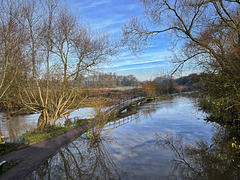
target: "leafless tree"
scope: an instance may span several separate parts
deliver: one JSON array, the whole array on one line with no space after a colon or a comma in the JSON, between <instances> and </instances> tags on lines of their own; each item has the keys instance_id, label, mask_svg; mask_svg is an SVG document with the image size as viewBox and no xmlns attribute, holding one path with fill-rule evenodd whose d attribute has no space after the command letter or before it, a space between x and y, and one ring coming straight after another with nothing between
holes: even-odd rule
<instances>
[{"instance_id":1,"label":"leafless tree","mask_svg":"<svg viewBox=\"0 0 240 180\"><path fill-rule=\"evenodd\" d=\"M124 39L124 43L130 47L134 51L138 51L152 38L157 36L161 33L168 32L173 34L175 43L176 41L185 42L185 59L180 60L174 72L192 58L204 58L205 62L213 68L218 69L234 68L239 73L239 63L233 67L234 62L230 61L228 57L234 55L239 59L240 35L240 5L238 0L219 0L215 1L207 0L172 0L174 1L166 0L139 0L143 5L145 9L145 12L150 22L159 28L158 30L149 30L147 26L136 17L132 17L129 22L122 27Z\"/></svg>"},{"instance_id":2,"label":"leafless tree","mask_svg":"<svg viewBox=\"0 0 240 180\"><path fill-rule=\"evenodd\" d=\"M22 28L16 20L17 13L15 12L19 5L15 1L11 0L1 0L0 3L0 98L1 102L6 101L4 97L18 75L19 75L19 71L24 63L23 45L25 44L25 37L24 32ZM0 138L2 138L1 133L1 128L0 131ZM2 142L0 139L0 143Z\"/></svg>"},{"instance_id":3,"label":"leafless tree","mask_svg":"<svg viewBox=\"0 0 240 180\"><path fill-rule=\"evenodd\" d=\"M52 125L55 125L58 119L64 115L69 113L79 108L81 100L76 100L78 94L79 78L82 73L93 70L94 67L107 60L109 56L113 55L115 52L113 47L109 39L109 34L98 31L94 31L88 26L81 23L77 17L73 14L69 8L60 6L57 0L47 0L43 1L33 0L28 0L21 4L21 17L19 21L25 29L28 35L29 42L25 49L29 56L27 56L31 62L32 70L32 74L28 73L28 77L24 86L21 86L19 94L23 104L30 109L41 114L38 121L38 128L43 129L50 124L50 120L52 120Z\"/></svg>"},{"instance_id":4,"label":"leafless tree","mask_svg":"<svg viewBox=\"0 0 240 180\"><path fill-rule=\"evenodd\" d=\"M210 99L213 104L211 107L216 111L219 116L220 112L225 116L229 116L230 121L240 120L240 95L239 91L240 87L239 79L240 69L240 4L238 0L139 0L144 7L147 18L155 27L153 30L149 29L149 25L144 24L142 21L133 16L122 28L123 36L123 42L125 46L129 46L132 51L136 52L140 50L148 44L152 38L156 38L163 33L171 37L175 48L178 48L178 53L175 59L176 66L173 71L174 73L181 68L188 62L193 62L207 71L209 74L208 86L203 94L203 99ZM220 104L220 106L215 105Z\"/></svg>"},{"instance_id":5,"label":"leafless tree","mask_svg":"<svg viewBox=\"0 0 240 180\"><path fill-rule=\"evenodd\" d=\"M16 13L16 9L18 5L15 1L9 0L3 1L5 0L1 0L0 3L0 99L2 98L14 80L18 72L18 70L20 63L23 63L23 56L22 47L24 44L24 31L15 19L17 15Z\"/></svg>"}]
</instances>

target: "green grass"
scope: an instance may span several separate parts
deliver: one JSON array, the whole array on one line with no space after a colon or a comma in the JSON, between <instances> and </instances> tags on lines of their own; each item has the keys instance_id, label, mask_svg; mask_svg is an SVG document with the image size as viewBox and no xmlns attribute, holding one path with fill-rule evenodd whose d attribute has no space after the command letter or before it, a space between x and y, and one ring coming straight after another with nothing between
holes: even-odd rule
<instances>
[{"instance_id":1,"label":"green grass","mask_svg":"<svg viewBox=\"0 0 240 180\"><path fill-rule=\"evenodd\" d=\"M51 126L43 130L35 129L31 131L27 132L26 133L22 135L23 140L26 141L26 144L33 144L41 142L47 139L51 138L69 131L70 130L76 127L84 124L90 121L89 119L80 119L68 126L59 126L61 127L55 126Z\"/></svg>"},{"instance_id":2,"label":"green grass","mask_svg":"<svg viewBox=\"0 0 240 180\"><path fill-rule=\"evenodd\" d=\"M0 170L0 175L5 172L12 167L20 162L20 160L16 160L18 161L10 162L9 162L3 165L3 166Z\"/></svg>"},{"instance_id":3,"label":"green grass","mask_svg":"<svg viewBox=\"0 0 240 180\"><path fill-rule=\"evenodd\" d=\"M0 147L0 155L3 155L8 153L16 149L17 149L18 145L13 143L4 143L6 144L1 144Z\"/></svg>"}]
</instances>

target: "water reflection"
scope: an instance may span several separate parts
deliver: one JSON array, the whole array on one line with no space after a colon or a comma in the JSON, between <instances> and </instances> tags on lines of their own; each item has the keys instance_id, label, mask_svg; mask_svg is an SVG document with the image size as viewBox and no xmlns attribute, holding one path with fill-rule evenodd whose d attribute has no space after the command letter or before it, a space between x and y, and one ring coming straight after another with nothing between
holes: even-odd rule
<instances>
[{"instance_id":1,"label":"water reflection","mask_svg":"<svg viewBox=\"0 0 240 180\"><path fill-rule=\"evenodd\" d=\"M140 115L138 112L137 114L135 110L134 110L132 111L131 111L127 113L122 114L117 118L107 123L104 128L104 131L109 131L117 128L121 126L125 126L124 125L132 122L137 123L141 122Z\"/></svg>"},{"instance_id":2,"label":"water reflection","mask_svg":"<svg viewBox=\"0 0 240 180\"><path fill-rule=\"evenodd\" d=\"M36 127L36 120L37 120L39 116L38 114L25 115L25 116L22 115L18 116L14 116L10 118L12 119L6 119L3 114L4 113L1 113L0 120L1 130L3 135L5 136L4 141L11 142L16 142L21 141L20 136L27 131L28 131Z\"/></svg>"},{"instance_id":3,"label":"water reflection","mask_svg":"<svg viewBox=\"0 0 240 180\"><path fill-rule=\"evenodd\" d=\"M27 131L29 131L37 127L37 123L39 116L39 114L35 114L25 115L14 116L9 119L6 119L5 115L2 113L0 113L0 130L2 135L5 136L4 141L9 142L17 142L21 141L21 135L25 133ZM85 107L86 108L81 108L69 114L69 118L73 120L75 118L92 118L94 115L93 108L89 108ZM59 123L63 124L63 120L62 122L60 118Z\"/></svg>"},{"instance_id":4,"label":"water reflection","mask_svg":"<svg viewBox=\"0 0 240 180\"><path fill-rule=\"evenodd\" d=\"M157 110L156 104L152 103L153 104L148 104L150 105L146 106L146 108L141 111L141 115L140 116L144 118L151 118L152 117L152 113L153 115Z\"/></svg>"},{"instance_id":5,"label":"water reflection","mask_svg":"<svg viewBox=\"0 0 240 180\"><path fill-rule=\"evenodd\" d=\"M115 121L109 122L104 128L102 140L106 140L107 131L112 133L108 138L112 143L101 141L93 145L84 135L66 147L63 147L59 152L36 171L32 173L29 179L121 179L213 179L239 179L239 173L236 165L240 164L239 151L237 155L231 147L232 138L226 135L225 129L214 123L207 123L204 120L206 114L194 107L193 99L180 97L169 100L149 103L122 114L120 118ZM154 136L154 131L164 135Z\"/></svg>"},{"instance_id":6,"label":"water reflection","mask_svg":"<svg viewBox=\"0 0 240 180\"><path fill-rule=\"evenodd\" d=\"M205 179L212 180L216 179L221 180L221 179L225 180L229 179L236 180L240 178L240 169L238 166L239 160L238 153L234 152L231 146L231 140L225 136L222 136L223 132L217 132L212 137L213 141L212 145L203 140L196 141L194 144L185 143L183 137L179 135L168 134L160 135L156 133L155 137L157 141L156 145L161 149L170 149L174 154L171 161L172 165L172 169L169 173L169 179L177 179L181 177L183 179L191 179L195 180L198 179L200 180ZM223 129L218 130L223 131Z\"/></svg>"},{"instance_id":7,"label":"water reflection","mask_svg":"<svg viewBox=\"0 0 240 180\"><path fill-rule=\"evenodd\" d=\"M55 180L64 179L75 179L73 180L80 179L119 179L125 175L116 165L113 160L111 156L105 147L104 142L100 141L93 144L89 139L81 137L72 143L60 149L57 154L44 163L40 168L32 173L27 179L57 179Z\"/></svg>"}]
</instances>

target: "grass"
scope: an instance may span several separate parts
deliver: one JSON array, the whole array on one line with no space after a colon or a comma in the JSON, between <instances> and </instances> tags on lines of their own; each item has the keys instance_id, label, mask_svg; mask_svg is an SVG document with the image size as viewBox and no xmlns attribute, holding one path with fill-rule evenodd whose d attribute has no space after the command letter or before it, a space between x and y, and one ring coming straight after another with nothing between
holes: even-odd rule
<instances>
[{"instance_id":1,"label":"grass","mask_svg":"<svg viewBox=\"0 0 240 180\"><path fill-rule=\"evenodd\" d=\"M8 153L12 151L17 149L18 147L18 145L14 143L4 143L6 144L1 144L0 147L0 155L3 155Z\"/></svg>"},{"instance_id":2,"label":"grass","mask_svg":"<svg viewBox=\"0 0 240 180\"><path fill-rule=\"evenodd\" d=\"M33 144L41 142L45 140L56 136L60 134L62 134L78 126L80 126L92 120L90 119L79 119L72 123L68 124L68 126L63 126L65 127L59 126L60 127L54 126L52 126L47 128L42 131L38 130L40 129L35 129L24 134L22 136L25 142L25 145ZM15 150L18 149L19 145L18 144L10 143L0 144L0 155L3 155ZM20 160L19 160L12 162L8 162L1 167L0 170L0 175L5 172L12 167L20 162Z\"/></svg>"},{"instance_id":3,"label":"grass","mask_svg":"<svg viewBox=\"0 0 240 180\"><path fill-rule=\"evenodd\" d=\"M27 132L26 133L22 135L22 137L25 142L25 144L33 144L41 142L47 139L51 138L69 131L70 130L76 127L84 124L92 120L90 119L80 119L75 122L76 123L69 124L69 126L52 126L48 127L43 130L35 129L31 131Z\"/></svg>"},{"instance_id":4,"label":"grass","mask_svg":"<svg viewBox=\"0 0 240 180\"><path fill-rule=\"evenodd\" d=\"M20 160L18 160L13 162L9 162L5 164L4 164L0 170L0 175L5 172L12 167L20 162Z\"/></svg>"}]
</instances>

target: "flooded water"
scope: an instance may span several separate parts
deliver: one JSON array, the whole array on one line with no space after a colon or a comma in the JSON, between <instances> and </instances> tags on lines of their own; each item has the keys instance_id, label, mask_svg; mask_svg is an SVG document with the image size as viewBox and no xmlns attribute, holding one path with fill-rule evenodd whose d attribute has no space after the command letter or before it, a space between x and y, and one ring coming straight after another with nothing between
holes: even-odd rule
<instances>
[{"instance_id":1,"label":"flooded water","mask_svg":"<svg viewBox=\"0 0 240 180\"><path fill-rule=\"evenodd\" d=\"M214 123L207 123L204 120L206 114L196 108L193 99L184 97L176 97L170 100L161 101L149 103L139 107L133 114L113 122L108 123L105 127L99 142L92 144L86 133L73 142L59 150L56 155L50 158L38 169L30 174L27 179L107 179L200 179L239 179L239 170L236 163L238 161L231 153L231 143L225 135L225 129Z\"/></svg>"},{"instance_id":2,"label":"flooded water","mask_svg":"<svg viewBox=\"0 0 240 180\"><path fill-rule=\"evenodd\" d=\"M28 131L29 131L37 127L37 122L40 115L38 114L23 115L19 116L14 116L9 119L7 119L5 118L3 113L1 113L0 116L0 126L1 134L6 137L2 139L7 142L17 142L21 141L21 135ZM84 107L86 108L81 108L71 113L70 112L69 118L73 120L75 119L73 118L79 118L84 119L84 118L88 119L93 117L94 116L94 112L93 108ZM60 119L59 122L60 123L64 124L63 121L63 119Z\"/></svg>"}]
</instances>

